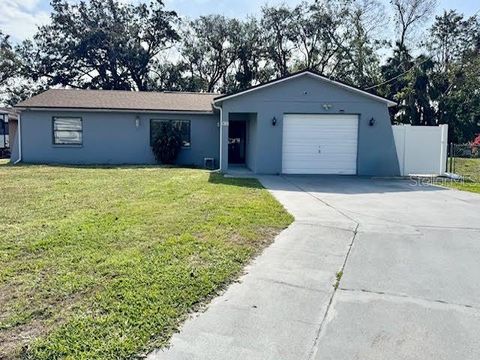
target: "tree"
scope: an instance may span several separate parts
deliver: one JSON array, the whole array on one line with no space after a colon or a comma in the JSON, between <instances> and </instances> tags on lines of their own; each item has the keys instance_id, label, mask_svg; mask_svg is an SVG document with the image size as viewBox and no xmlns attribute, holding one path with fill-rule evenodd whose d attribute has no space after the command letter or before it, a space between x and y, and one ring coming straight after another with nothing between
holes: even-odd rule
<instances>
[{"instance_id":1,"label":"tree","mask_svg":"<svg viewBox=\"0 0 480 360\"><path fill-rule=\"evenodd\" d=\"M182 58L184 64L198 90L210 92L217 90L219 88L221 80L224 79L230 66L234 63L237 57L237 49L235 45L239 43L238 39L240 28L240 24L238 20L228 18L218 15L212 15L210 16L203 16L190 22L187 29L183 32L183 39L180 51Z\"/></svg>"},{"instance_id":2,"label":"tree","mask_svg":"<svg viewBox=\"0 0 480 360\"><path fill-rule=\"evenodd\" d=\"M385 64L381 68L382 76L385 81L379 88L379 92L384 96L388 98L394 98L401 90L407 86L407 81L404 76L407 72L411 70L414 65L414 62L412 56L407 48L399 43L398 42L396 48L394 48L393 55L387 59Z\"/></svg>"},{"instance_id":3,"label":"tree","mask_svg":"<svg viewBox=\"0 0 480 360\"><path fill-rule=\"evenodd\" d=\"M42 81L33 81L33 80L20 77L16 77L15 79L3 87L4 91L4 96L0 97L0 103L2 102L6 105L10 106L14 106L18 103L47 90L48 86Z\"/></svg>"},{"instance_id":4,"label":"tree","mask_svg":"<svg viewBox=\"0 0 480 360\"><path fill-rule=\"evenodd\" d=\"M284 5L277 7L263 7L262 28L266 29L264 40L265 51L268 63L273 64L276 74L281 76L286 75L292 71L307 69L315 70L323 75L336 78L357 85L364 85L371 84L380 78L378 49L382 44L378 37L373 36L378 33L377 29L385 23L383 5L376 0L335 0L331 1L317 0L311 3L305 1L293 8Z\"/></svg>"},{"instance_id":5,"label":"tree","mask_svg":"<svg viewBox=\"0 0 480 360\"><path fill-rule=\"evenodd\" d=\"M185 63L175 63L166 61L164 62L159 62L152 67L152 74L150 81L149 89L156 91L195 91L202 86L194 83L192 78L186 74L188 69Z\"/></svg>"},{"instance_id":6,"label":"tree","mask_svg":"<svg viewBox=\"0 0 480 360\"><path fill-rule=\"evenodd\" d=\"M450 140L456 142L468 142L480 129L479 125L480 119L480 66L480 23L476 16L466 19L454 11L447 11L435 18L435 22L430 30L430 37L427 46L431 53L433 58L437 59L434 78L436 93L434 104L437 109L437 116L439 123L449 124Z\"/></svg>"},{"instance_id":7,"label":"tree","mask_svg":"<svg viewBox=\"0 0 480 360\"><path fill-rule=\"evenodd\" d=\"M412 66L411 70L406 73L404 79L405 85L395 96L399 102L399 106L396 120L401 123L405 123L414 125L433 126L438 125L435 110L433 106L433 102L435 97L435 92L434 85L432 81L432 72L434 68L434 63L428 56L421 55L415 59L415 65Z\"/></svg>"},{"instance_id":8,"label":"tree","mask_svg":"<svg viewBox=\"0 0 480 360\"><path fill-rule=\"evenodd\" d=\"M150 71L160 53L171 45L179 38L172 24L177 20L176 12L166 11L162 0L154 0L149 4L130 5L117 0L84 0L72 5L66 0L51 0L53 9L50 24L40 27L33 41L25 41L20 49L24 63L26 76L31 76L34 80L46 78L49 86L60 84L66 86L88 88L136 90L148 90Z\"/></svg>"},{"instance_id":9,"label":"tree","mask_svg":"<svg viewBox=\"0 0 480 360\"><path fill-rule=\"evenodd\" d=\"M250 18L245 21L239 23L238 35L232 39L237 42L233 45L236 50L236 58L231 67L230 71L227 72L224 77L222 91L226 93L230 93L244 90L256 84L270 80L273 76L274 72L273 68L264 65L266 54L265 48L261 45L263 41L262 32L258 21L254 18Z\"/></svg>"},{"instance_id":10,"label":"tree","mask_svg":"<svg viewBox=\"0 0 480 360\"><path fill-rule=\"evenodd\" d=\"M437 4L437 0L391 0L391 4L393 5L395 21L399 32L398 42L400 47L403 48L409 36L412 32L414 30L424 23L423 21L433 14Z\"/></svg>"},{"instance_id":11,"label":"tree","mask_svg":"<svg viewBox=\"0 0 480 360\"><path fill-rule=\"evenodd\" d=\"M341 62L337 67L335 76L343 81L362 88L366 88L381 81L380 60L379 51L386 43L383 30L386 25L385 9L382 3L375 0L359 0L350 3L345 15L345 31L346 37L343 49Z\"/></svg>"},{"instance_id":12,"label":"tree","mask_svg":"<svg viewBox=\"0 0 480 360\"><path fill-rule=\"evenodd\" d=\"M276 76L287 76L290 72L290 68L295 48L296 32L295 16L289 7L284 5L277 7L263 7L262 12L261 27L264 31L262 40L262 44L265 48L267 61L273 68Z\"/></svg>"},{"instance_id":13,"label":"tree","mask_svg":"<svg viewBox=\"0 0 480 360\"><path fill-rule=\"evenodd\" d=\"M399 102L399 106L390 110L393 122L410 124L415 125L436 125L437 121L433 104L433 99L435 95L435 91L432 78L432 71L434 67L434 63L430 57L423 55L413 58L407 48L399 43L397 43L393 56L387 59L386 63L382 68L383 78L387 80L380 88L380 93L387 97L395 99Z\"/></svg>"},{"instance_id":14,"label":"tree","mask_svg":"<svg viewBox=\"0 0 480 360\"><path fill-rule=\"evenodd\" d=\"M473 16L467 19L462 15L453 10L446 11L440 16L435 16L435 21L430 30L430 38L426 46L435 57L439 66L439 71L448 72L450 69L450 65L458 64L466 56L474 52L480 38L480 25L477 17Z\"/></svg>"},{"instance_id":15,"label":"tree","mask_svg":"<svg viewBox=\"0 0 480 360\"><path fill-rule=\"evenodd\" d=\"M8 80L12 78L17 74L18 70L18 59L10 43L8 35L4 35L2 31L0 31L0 86L5 86Z\"/></svg>"},{"instance_id":16,"label":"tree","mask_svg":"<svg viewBox=\"0 0 480 360\"><path fill-rule=\"evenodd\" d=\"M437 84L440 94L436 100L439 122L445 124L449 124L449 135L450 141L458 143L464 143L470 141L480 130L480 75L479 71L480 67L480 57L477 53L461 64L461 69L455 72L455 76L450 80L446 81L444 76L439 75L440 79Z\"/></svg>"},{"instance_id":17,"label":"tree","mask_svg":"<svg viewBox=\"0 0 480 360\"><path fill-rule=\"evenodd\" d=\"M346 2L342 0L337 0L328 2L318 1L311 5L307 2L303 2L292 11L293 16L294 36L294 44L299 56L296 60L295 69L314 69L326 75L333 73L343 56L342 54L346 45L346 40L349 36L349 32L345 22L348 11Z\"/></svg>"}]
</instances>

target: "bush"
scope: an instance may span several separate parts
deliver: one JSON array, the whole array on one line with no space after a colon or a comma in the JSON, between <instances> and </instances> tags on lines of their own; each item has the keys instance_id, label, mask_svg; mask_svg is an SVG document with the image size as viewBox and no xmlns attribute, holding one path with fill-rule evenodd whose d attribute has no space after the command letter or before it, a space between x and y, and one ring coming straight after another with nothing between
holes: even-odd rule
<instances>
[{"instance_id":1,"label":"bush","mask_svg":"<svg viewBox=\"0 0 480 360\"><path fill-rule=\"evenodd\" d=\"M182 142L181 135L178 129L170 122L166 121L161 123L156 134L153 135L155 139L152 148L154 154L157 161L163 164L171 165L174 164L182 146Z\"/></svg>"}]
</instances>

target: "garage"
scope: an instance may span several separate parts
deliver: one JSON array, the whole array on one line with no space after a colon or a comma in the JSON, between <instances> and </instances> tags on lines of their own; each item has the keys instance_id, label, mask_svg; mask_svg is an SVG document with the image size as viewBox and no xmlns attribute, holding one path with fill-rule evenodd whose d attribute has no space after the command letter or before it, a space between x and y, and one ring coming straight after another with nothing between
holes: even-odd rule
<instances>
[{"instance_id":1,"label":"garage","mask_svg":"<svg viewBox=\"0 0 480 360\"><path fill-rule=\"evenodd\" d=\"M358 115L335 114L285 114L283 124L282 161L282 174L330 174L353 175L357 174L358 134Z\"/></svg>"},{"instance_id":2,"label":"garage","mask_svg":"<svg viewBox=\"0 0 480 360\"><path fill-rule=\"evenodd\" d=\"M399 165L389 111L396 103L390 100L306 70L273 81L231 94L218 97L214 101L214 105L220 112L220 170L225 171L238 171L239 165L254 173L263 175L292 174L319 174L377 176L399 176ZM242 164L238 164L233 155L233 162L228 152L231 141L230 125L239 120L245 121L245 136L240 140L245 146L246 156Z\"/></svg>"}]
</instances>

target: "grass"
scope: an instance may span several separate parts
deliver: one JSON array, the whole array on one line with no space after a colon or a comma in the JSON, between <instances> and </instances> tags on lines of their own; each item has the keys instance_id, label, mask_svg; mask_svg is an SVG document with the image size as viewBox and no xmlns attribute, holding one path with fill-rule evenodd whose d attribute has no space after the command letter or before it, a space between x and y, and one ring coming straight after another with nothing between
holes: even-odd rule
<instances>
[{"instance_id":1,"label":"grass","mask_svg":"<svg viewBox=\"0 0 480 360\"><path fill-rule=\"evenodd\" d=\"M442 185L443 185L460 190L465 191L477 193L480 193L480 183L476 182L457 182L453 181L451 182L442 183Z\"/></svg>"},{"instance_id":2,"label":"grass","mask_svg":"<svg viewBox=\"0 0 480 360\"><path fill-rule=\"evenodd\" d=\"M150 167L138 168L86 168L35 166L10 166L2 163L0 170L0 312L0 358L55 359L127 359L143 354L155 347L163 347L188 313L209 299L240 274L245 264L272 240L275 235L294 220L255 179L226 179L219 175L200 170Z\"/></svg>"},{"instance_id":3,"label":"grass","mask_svg":"<svg viewBox=\"0 0 480 360\"><path fill-rule=\"evenodd\" d=\"M339 289L338 288L340 284L340 282L343 276L343 271L340 271L336 273L336 280L334 286L335 289Z\"/></svg>"},{"instance_id":4,"label":"grass","mask_svg":"<svg viewBox=\"0 0 480 360\"><path fill-rule=\"evenodd\" d=\"M473 159L455 158L455 173L463 176L467 181L454 181L445 183L446 186L454 188L465 191L480 193L480 159Z\"/></svg>"}]
</instances>

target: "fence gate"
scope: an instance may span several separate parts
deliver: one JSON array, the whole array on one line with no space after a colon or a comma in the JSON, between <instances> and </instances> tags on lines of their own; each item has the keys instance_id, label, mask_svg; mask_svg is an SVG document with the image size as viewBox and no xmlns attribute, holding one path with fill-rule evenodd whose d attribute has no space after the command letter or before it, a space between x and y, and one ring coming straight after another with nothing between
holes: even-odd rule
<instances>
[{"instance_id":1,"label":"fence gate","mask_svg":"<svg viewBox=\"0 0 480 360\"><path fill-rule=\"evenodd\" d=\"M446 171L448 139L448 125L432 126L423 126L397 125L392 127L399 161L400 171L402 176L414 175L444 175Z\"/></svg>"}]
</instances>

